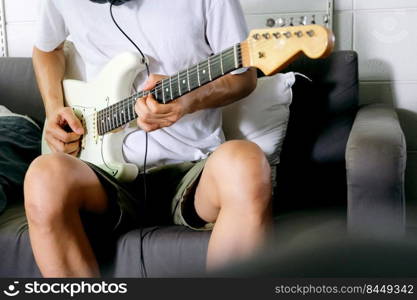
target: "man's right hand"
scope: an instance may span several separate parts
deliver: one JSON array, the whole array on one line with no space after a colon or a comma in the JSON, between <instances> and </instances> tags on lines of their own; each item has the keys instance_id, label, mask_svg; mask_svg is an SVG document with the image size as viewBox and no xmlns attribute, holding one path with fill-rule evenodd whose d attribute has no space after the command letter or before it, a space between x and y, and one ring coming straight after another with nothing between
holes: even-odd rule
<instances>
[{"instance_id":1,"label":"man's right hand","mask_svg":"<svg viewBox=\"0 0 417 300\"><path fill-rule=\"evenodd\" d=\"M80 121L75 115L72 109L68 107L64 107L59 109L54 113L48 116L46 125L45 134L45 138L50 148L54 152L66 153L73 156L77 156L80 148L80 137L84 134L84 130Z\"/></svg>"}]
</instances>

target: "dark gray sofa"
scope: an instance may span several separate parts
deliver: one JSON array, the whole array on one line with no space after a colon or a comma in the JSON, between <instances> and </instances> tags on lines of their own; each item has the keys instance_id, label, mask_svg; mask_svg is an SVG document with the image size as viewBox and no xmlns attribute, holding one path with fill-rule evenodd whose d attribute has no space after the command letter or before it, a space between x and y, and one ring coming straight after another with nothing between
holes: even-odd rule
<instances>
[{"instance_id":1,"label":"dark gray sofa","mask_svg":"<svg viewBox=\"0 0 417 300\"><path fill-rule=\"evenodd\" d=\"M349 227L353 233L367 229L370 233L376 224L389 224L392 231L402 232L404 223L404 176L406 160L406 148L402 131L395 112L392 108L382 105L358 106L358 64L356 52L335 52L328 59L312 61L302 57L286 69L305 73L312 81L299 77L294 87L294 95L288 132L283 148L281 163L277 169L277 183L274 193L274 211L277 234L290 235L288 228L296 228L300 218L300 210L307 224L318 211L333 210L344 220L338 226ZM91 236L104 276L115 277L183 277L203 275L209 232L195 232L179 226L164 226L133 230L122 235L115 241L109 241L101 233ZM21 201L13 201L0 216L0 277L36 277L40 275L31 251L23 205ZM0 105L4 105L14 112L29 115L41 125L44 117L43 107L35 82L31 61L27 58L0 58ZM335 214L324 214L314 219L315 224L326 224ZM141 262L141 256L146 267L145 271ZM293 227L284 225L296 222ZM144 238L140 248L140 236ZM294 232L304 230L298 227Z\"/></svg>"}]
</instances>

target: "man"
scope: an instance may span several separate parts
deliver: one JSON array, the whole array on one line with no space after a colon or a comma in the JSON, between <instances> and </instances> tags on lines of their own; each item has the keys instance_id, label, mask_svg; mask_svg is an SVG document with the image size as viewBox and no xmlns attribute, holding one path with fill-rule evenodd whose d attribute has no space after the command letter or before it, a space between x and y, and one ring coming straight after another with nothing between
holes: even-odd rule
<instances>
[{"instance_id":1,"label":"man","mask_svg":"<svg viewBox=\"0 0 417 300\"><path fill-rule=\"evenodd\" d=\"M175 207L171 221L199 230L212 229L207 256L207 269L213 269L251 254L262 244L271 223L270 200L271 196L270 169L264 154L257 145L244 141L225 142L221 127L220 107L241 99L250 93L256 86L256 72L252 69L220 78L168 104L159 104L150 96L137 100L135 109L138 116L137 123L140 129L129 135L121 146L126 160L142 167L144 156L145 132L149 132L149 171L147 182L152 186L153 178L169 175L169 188L148 189L148 203L143 207L142 175L126 187L98 168L75 158L79 151L79 140L84 132L80 122L69 109L63 106L63 93L61 85L65 70L63 43L69 36L86 65L86 80L92 80L106 63L117 54L126 50L135 51L132 45L124 38L110 19L108 3L102 5L86 0L59 1L55 0L43 0L38 32L33 53L34 68L45 106L47 118L46 139L54 153L42 156L35 160L29 169L25 181L25 206L28 219L30 238L35 258L43 277L76 277L99 276L99 269L80 214L86 212L101 215L113 229L121 231L130 229L137 224L151 224L158 221L158 210L164 211L162 197ZM113 8L116 19L133 41L137 42L150 61L151 77L146 81L146 74L140 74L135 84L137 89L151 89L162 76L157 74L173 74L245 39L247 32L239 0L134 0ZM72 131L63 130L68 125ZM150 211L139 211L144 207Z\"/></svg>"}]
</instances>

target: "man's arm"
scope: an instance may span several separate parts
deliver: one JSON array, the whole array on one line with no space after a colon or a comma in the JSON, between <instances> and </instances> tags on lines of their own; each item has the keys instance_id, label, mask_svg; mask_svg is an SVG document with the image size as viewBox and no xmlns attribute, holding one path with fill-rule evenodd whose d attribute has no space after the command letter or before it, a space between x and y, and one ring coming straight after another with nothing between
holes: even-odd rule
<instances>
[{"instance_id":1,"label":"man's arm","mask_svg":"<svg viewBox=\"0 0 417 300\"><path fill-rule=\"evenodd\" d=\"M249 70L241 74L234 75L230 74L222 77L181 97L170 103L166 104L159 104L152 95L137 100L135 109L139 117L137 123L144 130L150 132L161 128L170 126L187 114L195 112L203 109L220 107L230 104L247 96L255 89L257 81L257 74L256 69L250 68ZM155 87L156 83L166 76L156 75L152 74L149 79L144 89L149 90Z\"/></svg>"},{"instance_id":2,"label":"man's arm","mask_svg":"<svg viewBox=\"0 0 417 300\"><path fill-rule=\"evenodd\" d=\"M65 71L65 58L62 44L52 52L44 52L35 47L33 50L33 64L38 85L44 103L47 120L45 133L45 137L52 151L57 152L62 152L74 155L78 154L80 137L83 133L83 129L81 123L70 108L64 107L62 84ZM68 132L62 128L69 126L73 132Z\"/></svg>"}]
</instances>

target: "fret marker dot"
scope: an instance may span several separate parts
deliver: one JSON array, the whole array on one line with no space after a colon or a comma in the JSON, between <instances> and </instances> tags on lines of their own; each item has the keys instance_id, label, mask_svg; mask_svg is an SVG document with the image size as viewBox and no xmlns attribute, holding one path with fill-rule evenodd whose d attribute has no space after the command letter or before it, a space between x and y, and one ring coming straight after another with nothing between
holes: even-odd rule
<instances>
[{"instance_id":1,"label":"fret marker dot","mask_svg":"<svg viewBox=\"0 0 417 300\"><path fill-rule=\"evenodd\" d=\"M168 92L169 90L167 87L166 91Z\"/></svg>"},{"instance_id":2,"label":"fret marker dot","mask_svg":"<svg viewBox=\"0 0 417 300\"><path fill-rule=\"evenodd\" d=\"M187 81L183 80L183 84L187 83L185 82Z\"/></svg>"},{"instance_id":3,"label":"fret marker dot","mask_svg":"<svg viewBox=\"0 0 417 300\"><path fill-rule=\"evenodd\" d=\"M201 73L205 74L206 72L206 70L202 70L204 71Z\"/></svg>"}]
</instances>

